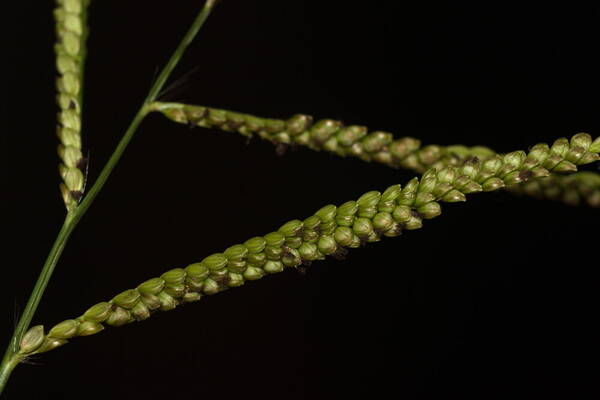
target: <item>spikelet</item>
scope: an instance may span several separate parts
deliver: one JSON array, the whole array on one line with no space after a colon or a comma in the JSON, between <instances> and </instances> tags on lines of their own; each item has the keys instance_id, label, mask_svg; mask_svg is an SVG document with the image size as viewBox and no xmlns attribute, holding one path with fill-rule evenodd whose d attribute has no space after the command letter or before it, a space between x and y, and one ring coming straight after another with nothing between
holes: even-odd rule
<instances>
[{"instance_id":1,"label":"spikelet","mask_svg":"<svg viewBox=\"0 0 600 400\"><path fill-rule=\"evenodd\" d=\"M56 0L57 7L54 11L56 26L57 42L55 46L56 58L56 66L58 74L56 81L57 91L57 102L59 107L57 133L60 143L58 147L58 153L61 160L59 167L59 172L63 182L59 186L67 210L71 210L76 207L83 193L85 180L84 167L84 159L82 153L81 128L82 87L83 65L85 54L86 24L86 11L90 0Z\"/></svg>"},{"instance_id":2,"label":"spikelet","mask_svg":"<svg viewBox=\"0 0 600 400\"><path fill-rule=\"evenodd\" d=\"M171 310L182 304L198 301L204 296L214 294L289 268L300 268L305 264L331 257L344 257L348 248L354 248L389 237L399 236L404 230L413 230L421 228L425 219L433 219L441 214L440 202L463 202L468 194L494 190L549 176L550 171L570 171L577 166L597 160L600 148L592 147L590 135L578 134L571 141L587 143L577 157L572 157L572 146L564 147L565 139L556 140L552 147L542 144L534 146L530 152L516 151L503 156L495 155L485 160L472 159L458 167L429 168L420 178L414 178L405 185L392 185L383 192L370 191L360 197L337 206L327 205L305 220L291 220L267 235L255 237L182 268L176 268L117 295L109 301L96 304L79 317L61 322L45 334L42 326L36 326L23 336L19 355L25 356L50 350L62 345L74 337L91 335L102 331L106 325L119 326L149 318L153 312Z\"/></svg>"}]
</instances>

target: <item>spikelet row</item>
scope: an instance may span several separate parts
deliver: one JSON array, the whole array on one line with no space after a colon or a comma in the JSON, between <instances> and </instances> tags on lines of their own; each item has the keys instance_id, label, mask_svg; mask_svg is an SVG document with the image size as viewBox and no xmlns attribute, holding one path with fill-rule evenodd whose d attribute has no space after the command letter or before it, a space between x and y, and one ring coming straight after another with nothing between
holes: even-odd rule
<instances>
[{"instance_id":1,"label":"spikelet row","mask_svg":"<svg viewBox=\"0 0 600 400\"><path fill-rule=\"evenodd\" d=\"M391 167L410 169L420 173L430 168L441 168L447 166L459 166L466 161L475 158L486 159L497 154L487 147L480 146L468 147L460 145L445 146L433 145L422 146L421 141L415 138L409 137L394 139L391 133L380 131L369 132L365 126L344 126L340 121L325 119L313 123L313 117L299 113L286 120L263 118L219 109L175 103L154 103L153 109L162 113L171 120L189 125L237 132L247 136L256 135L275 144L279 152L287 146L305 146L315 150L332 152L340 156L352 156L367 161L379 162ZM538 198L549 197L560 199L571 204L582 197L590 206L600 206L596 189L590 187L590 182L600 179L600 175L596 174L594 178L588 176L584 179L568 179L554 175L552 179L531 183L522 189L518 184L509 187L513 192L530 195ZM577 160L579 149L569 147L569 154L564 154L567 161ZM560 153L559 148L564 148L565 144L562 139L554 145L554 151ZM565 172L573 170L564 164L559 170Z\"/></svg>"},{"instance_id":2,"label":"spikelet row","mask_svg":"<svg viewBox=\"0 0 600 400\"><path fill-rule=\"evenodd\" d=\"M200 127L215 128L227 131L235 131L246 136L256 135L277 145L279 150L287 146L303 146L320 151L328 151L344 157L356 157L366 161L379 162L392 167L409 169L422 173L431 167L438 168L450 165L457 166L466 159L474 157L485 158L495 154L491 149L481 146L469 147L458 145L445 147L437 145L422 146L421 141L413 137L394 138L392 133L381 131L369 132L367 127L358 125L345 126L340 120L324 119L314 122L311 115L297 114L286 120L265 118L220 109L174 103L155 103L152 107L174 121Z\"/></svg>"},{"instance_id":3,"label":"spikelet row","mask_svg":"<svg viewBox=\"0 0 600 400\"><path fill-rule=\"evenodd\" d=\"M421 229L423 219L431 219L441 214L440 202L457 202L466 200L466 194L496 190L506 186L548 176L551 171L571 171L579 165L597 160L600 149L600 141L594 141L588 134L577 134L571 140L559 139L551 146L539 143L528 152L518 151L501 156L496 155L484 160L471 159L460 167L446 166L439 170L432 168L425 172L420 179L414 178L403 187L399 185L390 186L384 192L372 191L339 206L327 205L306 219L289 221L274 232L250 239L184 268L176 268L121 293L109 301L96 304L79 317L61 322L46 333L41 325L31 328L21 340L19 353L23 356L48 351L64 344L73 337L91 335L103 330L105 325L119 326L149 318L153 312L170 310L182 304L198 301L203 297L242 285L248 280L256 280L271 274L326 258L344 256L349 248L355 248L367 243L379 241L383 237L399 236L403 230Z\"/></svg>"},{"instance_id":4,"label":"spikelet row","mask_svg":"<svg viewBox=\"0 0 600 400\"><path fill-rule=\"evenodd\" d=\"M59 170L62 181L60 188L64 203L68 210L75 208L83 193L85 177L84 178L81 133L81 102L82 84L81 80L83 66L85 31L85 14L88 0L56 0L57 6L54 12L56 26L57 42L55 46L56 58L56 65L58 76L56 80L57 90L57 102L59 107L57 133L60 143L57 150L61 160Z\"/></svg>"}]
</instances>

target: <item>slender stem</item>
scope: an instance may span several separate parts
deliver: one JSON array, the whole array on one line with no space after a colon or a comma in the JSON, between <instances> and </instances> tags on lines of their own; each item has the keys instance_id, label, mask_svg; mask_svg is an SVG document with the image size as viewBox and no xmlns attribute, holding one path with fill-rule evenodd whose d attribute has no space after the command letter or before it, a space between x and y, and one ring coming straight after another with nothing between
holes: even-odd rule
<instances>
[{"instance_id":1,"label":"slender stem","mask_svg":"<svg viewBox=\"0 0 600 400\"><path fill-rule=\"evenodd\" d=\"M179 61L186 49L194 38L214 7L215 1L208 0L177 47L152 87L142 105L95 182L81 202L75 209L68 213L47 258L23 313L19 321L0 365L0 395L3 390L13 369L21 360L18 354L19 343L29 326L56 265L73 230L86 212L102 188L127 147L138 127L150 110L149 105L155 99Z\"/></svg>"},{"instance_id":2,"label":"slender stem","mask_svg":"<svg viewBox=\"0 0 600 400\"><path fill-rule=\"evenodd\" d=\"M18 323L12 340L10 346L10 350L16 352L18 348L20 339L28 328L32 318L44 292L50 278L66 244L68 238L75 225L71 223L73 214L68 214L50 251L33 290L23 313Z\"/></svg>"},{"instance_id":3,"label":"slender stem","mask_svg":"<svg viewBox=\"0 0 600 400\"><path fill-rule=\"evenodd\" d=\"M147 104L153 102L156 98L169 77L171 73L178 63L183 54L194 38L210 14L216 2L215 0L207 0L202 10L195 19L184 37L159 75L150 91L146 100Z\"/></svg>"},{"instance_id":4,"label":"slender stem","mask_svg":"<svg viewBox=\"0 0 600 400\"><path fill-rule=\"evenodd\" d=\"M13 370L19 362L18 358L12 357L7 353L4 357L0 366L0 395L2 390L5 386Z\"/></svg>"}]
</instances>

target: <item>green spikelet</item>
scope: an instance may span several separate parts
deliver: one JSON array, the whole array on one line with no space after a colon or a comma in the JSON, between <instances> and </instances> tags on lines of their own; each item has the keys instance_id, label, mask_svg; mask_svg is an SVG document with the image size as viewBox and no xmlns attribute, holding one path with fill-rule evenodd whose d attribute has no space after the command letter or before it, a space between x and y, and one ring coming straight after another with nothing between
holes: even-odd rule
<instances>
[{"instance_id":1,"label":"green spikelet","mask_svg":"<svg viewBox=\"0 0 600 400\"><path fill-rule=\"evenodd\" d=\"M76 207L83 193L85 178L82 150L81 131L81 120L83 67L85 55L85 42L87 33L86 22L87 8L90 0L56 0L57 7L54 11L56 26L57 42L55 46L56 58L56 66L58 74L56 81L57 91L57 101L59 108L57 134L60 141L58 152L61 162L59 170L62 181L60 188L64 203L69 211Z\"/></svg>"},{"instance_id":2,"label":"green spikelet","mask_svg":"<svg viewBox=\"0 0 600 400\"><path fill-rule=\"evenodd\" d=\"M353 248L388 237L398 236L405 230L414 230L422 227L424 219L433 219L441 214L440 202L464 202L467 194L496 190L508 185L515 185L549 176L551 170L569 170L574 166L588 163L597 159L599 149L577 145L585 150L571 151L575 142L591 143L591 138L576 135L570 142L559 138L552 147L544 144L535 145L529 153L521 151L489 157L486 161L472 159L461 166L446 166L440 169L432 168L426 171L420 179L414 178L405 185L392 185L383 192L369 191L355 200L348 201L339 206L327 205L304 220L295 219L284 224L276 231L227 248L223 253L216 253L184 268L176 268L117 295L112 300L94 305L77 318L64 321L53 327L45 337L42 325L34 327L23 337L20 352L22 356L48 351L64 344L73 337L91 335L101 331L105 325L119 326L148 318L152 312L172 310L179 305L197 301L205 295L212 295L243 284L248 280L256 280L268 275L328 257L343 257L347 252L347 248Z\"/></svg>"}]
</instances>

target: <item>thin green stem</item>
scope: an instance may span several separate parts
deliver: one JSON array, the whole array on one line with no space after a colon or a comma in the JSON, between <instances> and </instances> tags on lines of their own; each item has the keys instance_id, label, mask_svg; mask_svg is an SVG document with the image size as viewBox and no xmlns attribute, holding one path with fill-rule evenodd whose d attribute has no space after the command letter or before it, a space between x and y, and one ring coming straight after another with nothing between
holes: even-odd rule
<instances>
[{"instance_id":1,"label":"thin green stem","mask_svg":"<svg viewBox=\"0 0 600 400\"><path fill-rule=\"evenodd\" d=\"M150 103L154 101L187 48L198 32L214 7L215 1L208 0L198 15L159 75L134 118L111 156L93 185L77 207L68 213L46 260L23 313L19 321L0 365L0 395L3 390L14 367L21 361L18 353L20 340L28 329L56 265L72 232L103 187L128 145L141 122L148 113Z\"/></svg>"},{"instance_id":2,"label":"thin green stem","mask_svg":"<svg viewBox=\"0 0 600 400\"><path fill-rule=\"evenodd\" d=\"M2 390L5 386L12 372L16 366L20 361L16 358L12 357L7 353L4 357L0 366L0 395Z\"/></svg>"},{"instance_id":3,"label":"thin green stem","mask_svg":"<svg viewBox=\"0 0 600 400\"><path fill-rule=\"evenodd\" d=\"M68 214L49 253L48 257L45 262L28 302L15 330L15 333L11 341L9 348L14 354L18 349L20 339L28 328L31 321L56 265L66 244L68 238L75 225L71 223L73 214Z\"/></svg>"},{"instance_id":4,"label":"thin green stem","mask_svg":"<svg viewBox=\"0 0 600 400\"><path fill-rule=\"evenodd\" d=\"M198 32L210 14L216 2L215 0L207 0L202 10L195 19L184 37L159 75L150 91L146 100L147 104L153 102L156 98L172 72L178 63L187 48L191 43Z\"/></svg>"}]
</instances>

